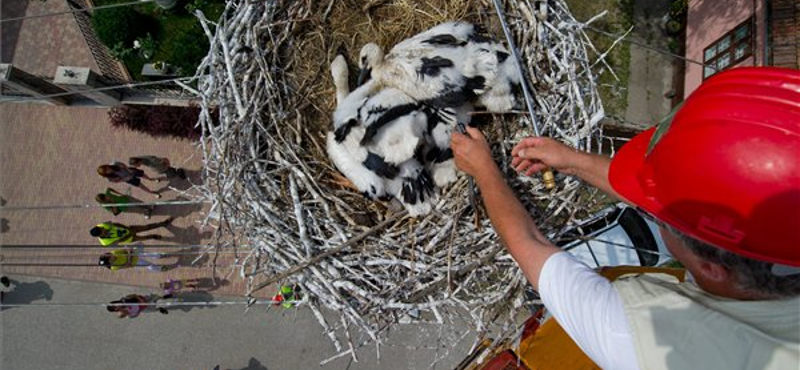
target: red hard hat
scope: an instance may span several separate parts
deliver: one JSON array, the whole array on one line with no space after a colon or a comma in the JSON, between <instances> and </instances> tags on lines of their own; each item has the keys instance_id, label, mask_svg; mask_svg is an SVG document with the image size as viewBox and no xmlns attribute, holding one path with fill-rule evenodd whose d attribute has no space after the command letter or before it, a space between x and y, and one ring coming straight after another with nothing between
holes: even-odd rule
<instances>
[{"instance_id":1,"label":"red hard hat","mask_svg":"<svg viewBox=\"0 0 800 370\"><path fill-rule=\"evenodd\" d=\"M683 233L710 244L753 259L800 267L800 71L777 68L741 67L722 72L705 81L684 103L672 120L639 134L623 147L612 161L609 174L610 184L620 195Z\"/></svg>"}]
</instances>

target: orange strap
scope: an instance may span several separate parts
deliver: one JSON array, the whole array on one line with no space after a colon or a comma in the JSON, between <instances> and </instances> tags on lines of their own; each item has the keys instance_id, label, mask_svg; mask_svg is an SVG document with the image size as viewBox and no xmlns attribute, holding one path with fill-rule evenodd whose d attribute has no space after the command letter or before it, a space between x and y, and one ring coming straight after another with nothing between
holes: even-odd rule
<instances>
[{"instance_id":1,"label":"orange strap","mask_svg":"<svg viewBox=\"0 0 800 370\"><path fill-rule=\"evenodd\" d=\"M585 355L554 318L546 321L537 329L531 333L523 334L517 354L521 361L531 370L566 369L583 370L600 369L589 357ZM612 281L626 275L650 273L664 273L672 275L683 281L686 270L674 268L663 268L632 266L615 266L617 267L604 268L599 271L601 275ZM536 315L528 320L537 320Z\"/></svg>"}]
</instances>

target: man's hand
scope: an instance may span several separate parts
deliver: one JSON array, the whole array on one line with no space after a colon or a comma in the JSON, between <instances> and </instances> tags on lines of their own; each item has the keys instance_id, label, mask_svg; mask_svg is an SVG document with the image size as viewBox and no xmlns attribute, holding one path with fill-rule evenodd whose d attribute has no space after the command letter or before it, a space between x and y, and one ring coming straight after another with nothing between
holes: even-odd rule
<instances>
[{"instance_id":1,"label":"man's hand","mask_svg":"<svg viewBox=\"0 0 800 370\"><path fill-rule=\"evenodd\" d=\"M451 148L453 152L455 163L460 170L478 179L488 176L495 176L499 171L491 155L491 150L485 136L476 128L466 126L466 134L462 134L454 131L451 138Z\"/></svg>"},{"instance_id":2,"label":"man's hand","mask_svg":"<svg viewBox=\"0 0 800 370\"><path fill-rule=\"evenodd\" d=\"M578 174L580 164L585 154L567 146L567 145L553 139L544 137L528 137L519 142L512 150L512 160L511 165L517 172L529 175L540 171L548 167L555 169L565 174L574 175Z\"/></svg>"},{"instance_id":3,"label":"man's hand","mask_svg":"<svg viewBox=\"0 0 800 370\"><path fill-rule=\"evenodd\" d=\"M549 167L566 174L577 176L608 194L621 200L625 201L611 186L608 179L608 174L610 163L610 158L603 155L593 154L579 151L551 138L541 137L530 137L522 140L512 149L512 167L518 172L526 175L530 175L543 169Z\"/></svg>"}]
</instances>

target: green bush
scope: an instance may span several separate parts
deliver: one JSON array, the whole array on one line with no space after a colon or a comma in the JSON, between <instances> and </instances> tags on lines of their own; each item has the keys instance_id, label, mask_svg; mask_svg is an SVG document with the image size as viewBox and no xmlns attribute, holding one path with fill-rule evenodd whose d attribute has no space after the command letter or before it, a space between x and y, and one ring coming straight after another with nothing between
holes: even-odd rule
<instances>
[{"instance_id":1,"label":"green bush","mask_svg":"<svg viewBox=\"0 0 800 370\"><path fill-rule=\"evenodd\" d=\"M181 75L188 76L194 75L199 64L208 53L209 45L207 37L199 26L195 24L193 27L186 29L182 32L173 34L166 40L162 49L163 52L161 58L180 69Z\"/></svg>"},{"instance_id":2,"label":"green bush","mask_svg":"<svg viewBox=\"0 0 800 370\"><path fill-rule=\"evenodd\" d=\"M116 128L127 129L147 134L156 137L171 137L181 139L197 140L201 135L201 129L196 126L200 112L198 107L181 107L158 105L153 106L137 105L118 105L108 111L111 125Z\"/></svg>"},{"instance_id":3,"label":"green bush","mask_svg":"<svg viewBox=\"0 0 800 370\"><path fill-rule=\"evenodd\" d=\"M157 31L157 21L154 19L138 12L130 7L118 7L98 10L92 15L92 26L100 40L107 46L112 47L120 43L129 48L135 39L148 33Z\"/></svg>"}]
</instances>

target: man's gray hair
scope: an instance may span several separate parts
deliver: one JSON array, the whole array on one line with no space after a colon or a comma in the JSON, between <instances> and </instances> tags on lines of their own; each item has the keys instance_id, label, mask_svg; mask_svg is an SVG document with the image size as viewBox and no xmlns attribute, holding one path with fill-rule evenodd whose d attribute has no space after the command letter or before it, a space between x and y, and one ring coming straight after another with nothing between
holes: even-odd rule
<instances>
[{"instance_id":1,"label":"man's gray hair","mask_svg":"<svg viewBox=\"0 0 800 370\"><path fill-rule=\"evenodd\" d=\"M667 229L682 241L686 247L698 256L708 261L722 265L733 275L740 289L756 292L774 298L787 298L797 296L800 292L800 270L794 274L774 274L773 263L751 259L708 244L688 236L668 225L664 225Z\"/></svg>"}]
</instances>

